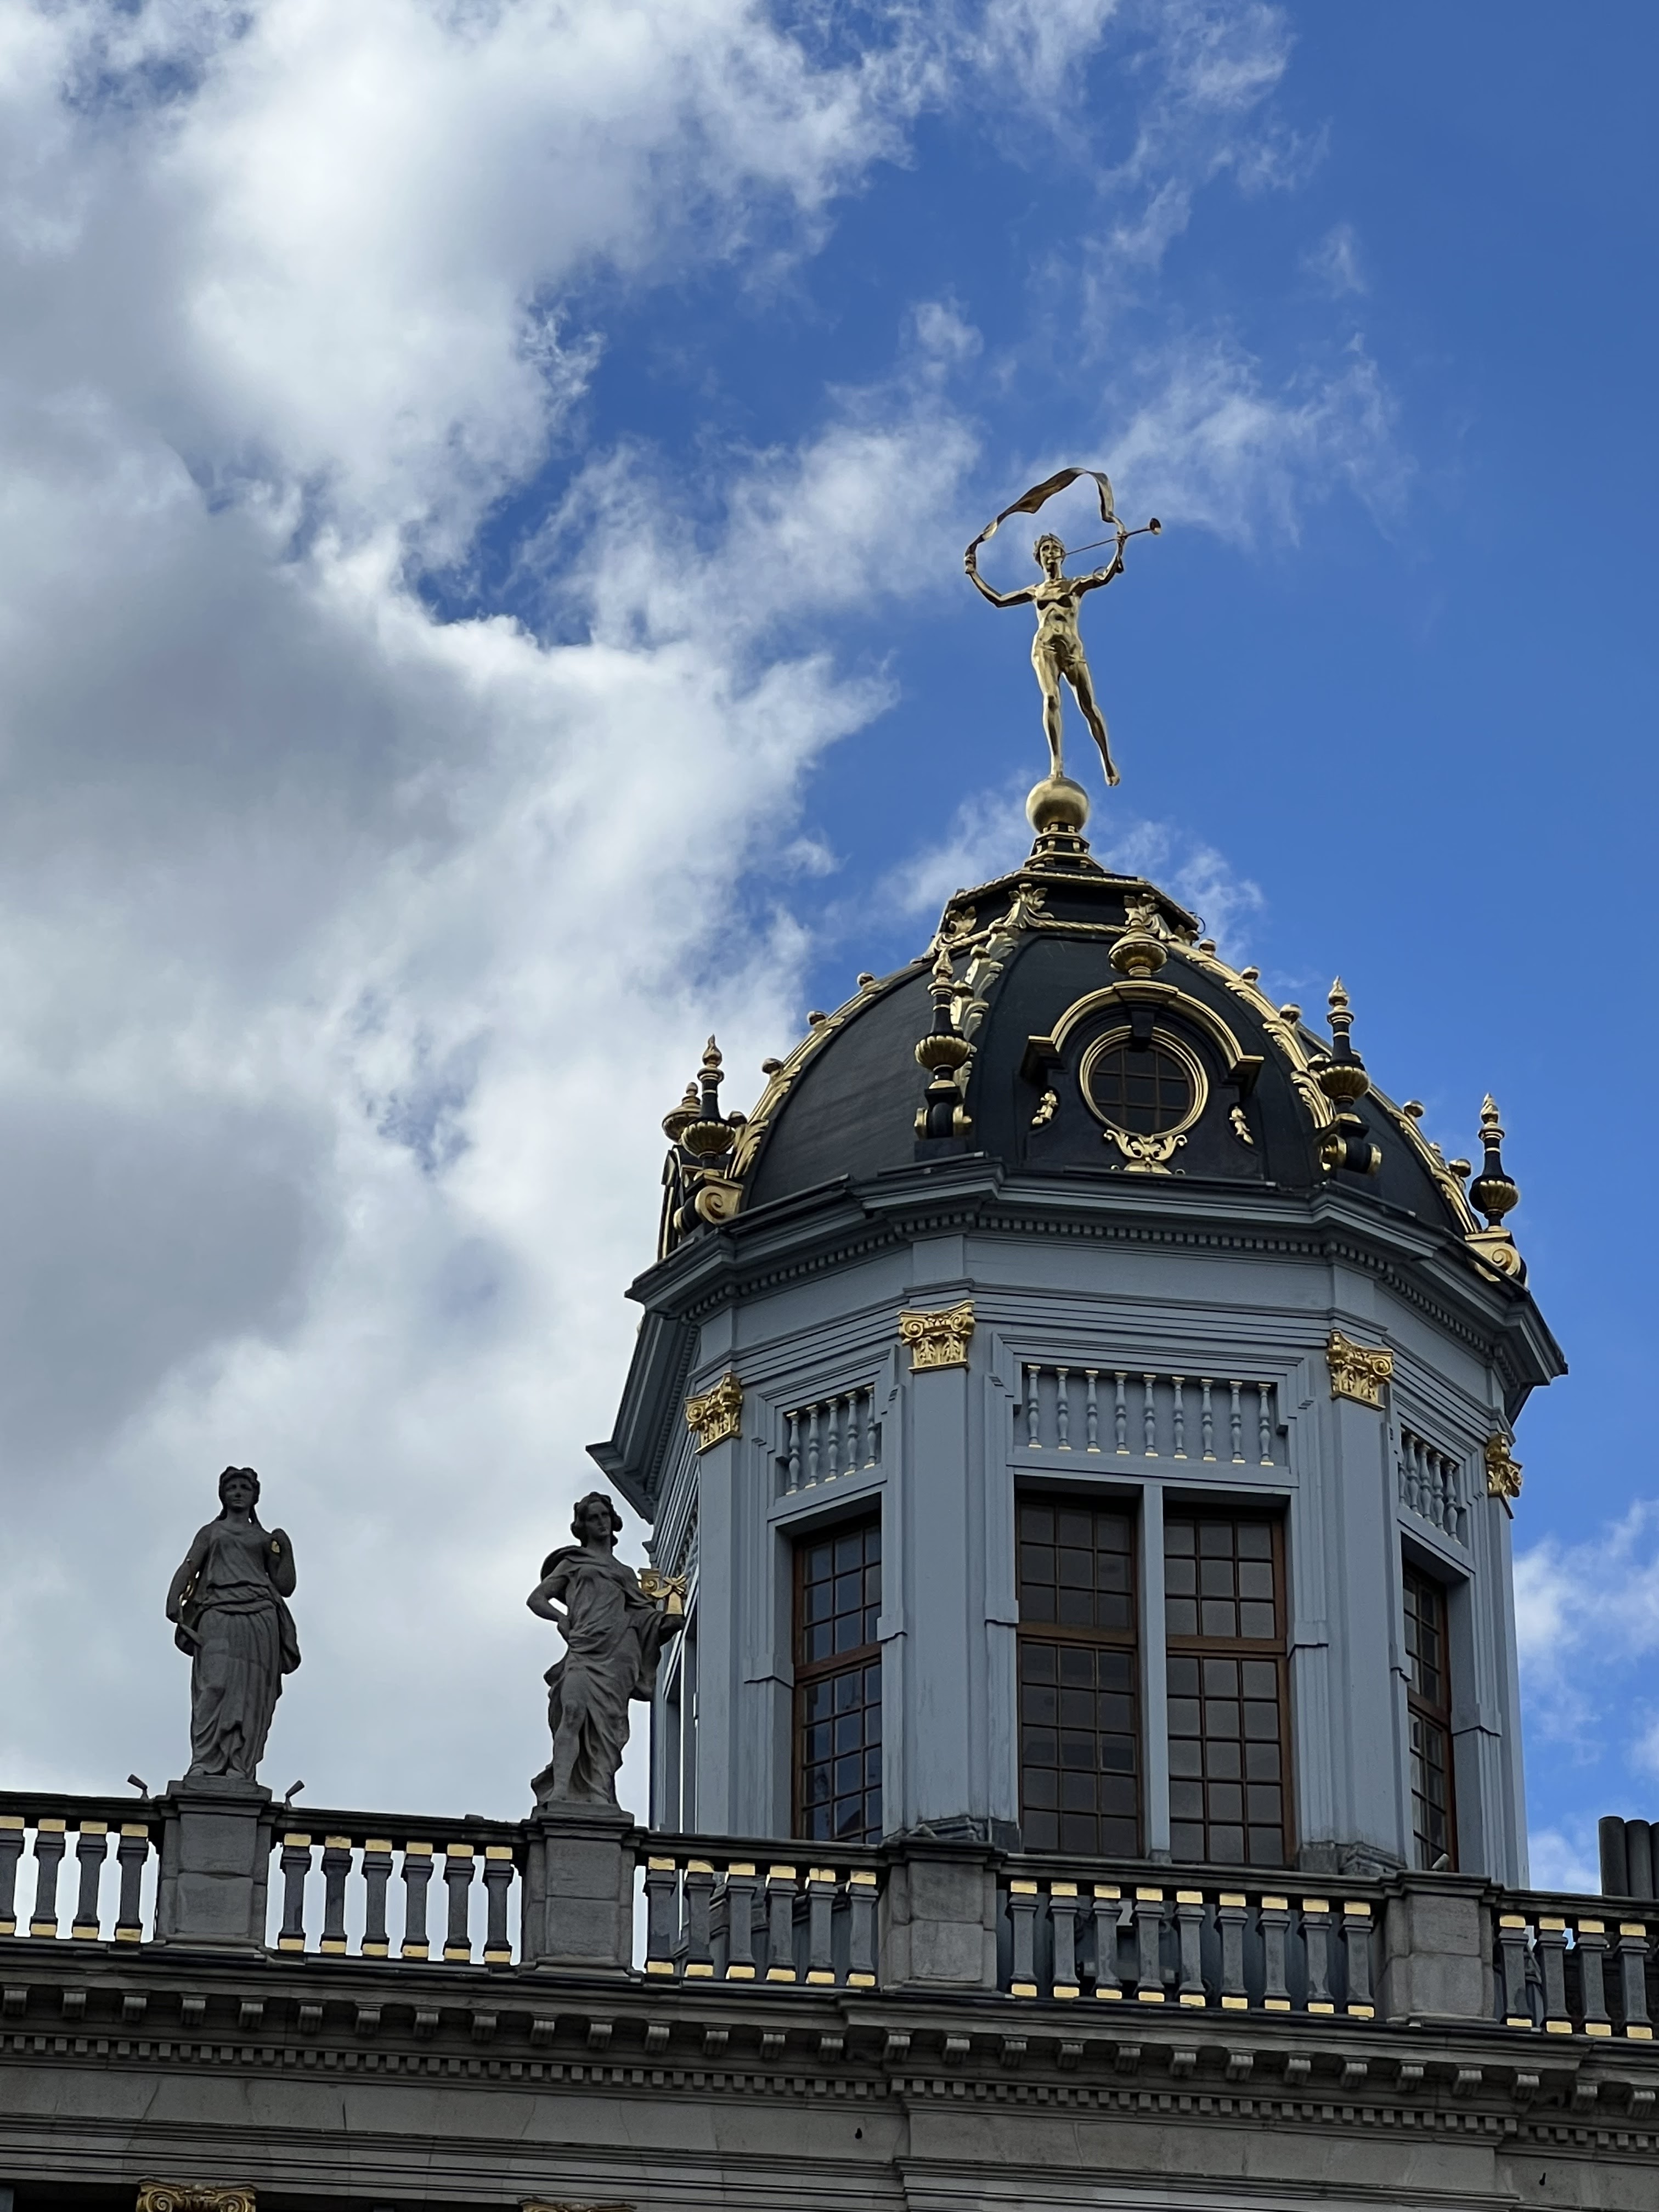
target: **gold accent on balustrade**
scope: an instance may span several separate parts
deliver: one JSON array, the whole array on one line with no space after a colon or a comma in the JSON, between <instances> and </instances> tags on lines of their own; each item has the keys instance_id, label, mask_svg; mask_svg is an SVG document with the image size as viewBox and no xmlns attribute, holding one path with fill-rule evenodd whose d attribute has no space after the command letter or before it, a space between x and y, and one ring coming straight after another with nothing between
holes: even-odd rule
<instances>
[{"instance_id":1,"label":"gold accent on balustrade","mask_svg":"<svg viewBox=\"0 0 1659 2212\"><path fill-rule=\"evenodd\" d=\"M728 1371L709 1391L690 1397L685 1408L686 1425L696 1438L697 1450L702 1453L740 1433L744 1396L743 1387L734 1373Z\"/></svg>"},{"instance_id":2,"label":"gold accent on balustrade","mask_svg":"<svg viewBox=\"0 0 1659 2212\"><path fill-rule=\"evenodd\" d=\"M1484 1449L1487 1494L1511 1502L1519 1498L1522 1486L1522 1468L1512 1456L1512 1440L1498 1432L1488 1439Z\"/></svg>"},{"instance_id":3,"label":"gold accent on balustrade","mask_svg":"<svg viewBox=\"0 0 1659 2212\"><path fill-rule=\"evenodd\" d=\"M1337 1329L1332 1329L1326 1349L1332 1398L1346 1398L1380 1411L1382 1407L1382 1389L1394 1376L1394 1358L1391 1351L1364 1346L1352 1341Z\"/></svg>"},{"instance_id":4,"label":"gold accent on balustrade","mask_svg":"<svg viewBox=\"0 0 1659 2212\"><path fill-rule=\"evenodd\" d=\"M972 1301L965 1301L949 1310L928 1311L901 1311L898 1319L899 1340L911 1348L913 1373L938 1369L969 1365L968 1346L975 1326Z\"/></svg>"}]
</instances>

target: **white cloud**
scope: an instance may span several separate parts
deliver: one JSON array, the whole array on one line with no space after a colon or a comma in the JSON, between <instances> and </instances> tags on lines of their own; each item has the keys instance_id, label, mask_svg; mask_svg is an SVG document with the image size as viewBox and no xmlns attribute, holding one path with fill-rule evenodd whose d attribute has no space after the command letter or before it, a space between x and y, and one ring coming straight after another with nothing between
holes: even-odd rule
<instances>
[{"instance_id":1,"label":"white cloud","mask_svg":"<svg viewBox=\"0 0 1659 2212\"><path fill-rule=\"evenodd\" d=\"M1369 289L1361 262L1356 233L1351 223L1342 222L1333 227L1304 257L1303 265L1310 276L1336 297L1366 294Z\"/></svg>"},{"instance_id":2,"label":"white cloud","mask_svg":"<svg viewBox=\"0 0 1659 2212\"><path fill-rule=\"evenodd\" d=\"M1529 1880L1533 1888L1550 1893L1593 1896L1600 1893L1600 1866L1592 1826L1581 1823L1567 1830L1552 1828L1534 1832L1528 1838Z\"/></svg>"},{"instance_id":3,"label":"white cloud","mask_svg":"<svg viewBox=\"0 0 1659 2212\"><path fill-rule=\"evenodd\" d=\"M636 286L703 255L798 251L927 92L902 16L890 41L833 66L738 0L435 12L410 0L125 8L81 3L7 19L0 432L0 1129L10 1141L0 1292L18 1355L0 1385L9 1543L0 1576L0 1761L14 1780L106 1785L133 1767L157 1783L183 1764L185 1678L159 1613L166 1581L230 1459L258 1464L298 1550L304 1668L282 1701L270 1766L306 1772L313 1800L511 1808L541 1755L543 1638L521 1598L592 1473L580 1448L608 1427L633 1326L621 1282L653 1251L661 1115L718 1019L741 1103L760 1058L791 1036L805 943L786 915L757 930L736 904L757 852L823 865L794 827L803 768L888 696L880 677L843 680L807 631L866 592L902 499L924 544L939 539L971 439L927 393L849 393L800 447L710 457L713 526L696 533L643 447L589 457L537 560L575 642L545 642L505 617L439 623L419 596L421 563L466 556L489 501L534 470L600 354L574 303L596 269Z\"/></svg>"},{"instance_id":4,"label":"white cloud","mask_svg":"<svg viewBox=\"0 0 1659 2212\"><path fill-rule=\"evenodd\" d=\"M841 67L817 64L751 0L559 6L548 0L460 15L404 0L272 0L244 13L208 1L137 10L82 3L25 16L15 40L11 230L32 247L15 267L4 305L40 387L61 391L89 377L173 441L207 481L234 494L258 483L287 510L317 498L355 531L420 526L432 550L458 552L483 506L533 463L593 359L591 337L566 340L559 295L602 266L635 276L733 252L771 225L811 232L834 193L900 143L896 132L926 89L920 57L903 36ZM50 94L80 88L73 106Z\"/></svg>"},{"instance_id":5,"label":"white cloud","mask_svg":"<svg viewBox=\"0 0 1659 2212\"><path fill-rule=\"evenodd\" d=\"M1581 1742L1586 1757L1617 1747L1642 1765L1655 1738L1625 1695L1620 1674L1659 1649L1659 1503L1638 1501L1621 1516L1579 1545L1567 1545L1553 1536L1516 1553L1515 1564L1517 1638L1531 1720L1559 1742ZM1615 1711L1624 1724L1621 1731L1610 1718Z\"/></svg>"},{"instance_id":6,"label":"white cloud","mask_svg":"<svg viewBox=\"0 0 1659 2212\"><path fill-rule=\"evenodd\" d=\"M1109 464L1124 511L1152 511L1249 544L1266 533L1296 538L1304 507L1345 485L1381 516L1397 511L1409 466L1393 441L1393 401L1362 341L1354 338L1334 367L1306 370L1276 392L1267 385L1260 363L1226 338L1182 340L1153 351L1135 365L1133 389L1143 395L1125 431L1114 442Z\"/></svg>"}]
</instances>

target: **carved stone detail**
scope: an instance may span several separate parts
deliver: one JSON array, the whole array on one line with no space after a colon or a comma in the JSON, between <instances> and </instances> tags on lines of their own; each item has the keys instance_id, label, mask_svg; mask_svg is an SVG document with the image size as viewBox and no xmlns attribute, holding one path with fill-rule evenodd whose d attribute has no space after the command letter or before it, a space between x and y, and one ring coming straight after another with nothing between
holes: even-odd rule
<instances>
[{"instance_id":1,"label":"carved stone detail","mask_svg":"<svg viewBox=\"0 0 1659 2212\"><path fill-rule=\"evenodd\" d=\"M1332 1397L1350 1399L1379 1411L1382 1406L1382 1387L1392 1379L1394 1369L1393 1353L1386 1350L1363 1346L1346 1338L1340 1331L1333 1329L1327 1347Z\"/></svg>"},{"instance_id":2,"label":"carved stone detail","mask_svg":"<svg viewBox=\"0 0 1659 2212\"><path fill-rule=\"evenodd\" d=\"M1486 1494L1511 1501L1519 1498L1522 1488L1522 1465L1512 1457L1512 1440L1500 1433L1491 1437L1486 1444L1484 1455L1486 1474Z\"/></svg>"},{"instance_id":3,"label":"carved stone detail","mask_svg":"<svg viewBox=\"0 0 1659 2212\"><path fill-rule=\"evenodd\" d=\"M150 2180L139 2183L134 2212L256 2212L256 2194L252 2187L217 2187L210 2185Z\"/></svg>"},{"instance_id":4,"label":"carved stone detail","mask_svg":"<svg viewBox=\"0 0 1659 2212\"><path fill-rule=\"evenodd\" d=\"M969 1364L968 1346L975 1325L972 1302L965 1300L953 1309L934 1311L903 1311L899 1316L898 1331L901 1341L911 1346L913 1372Z\"/></svg>"},{"instance_id":5,"label":"carved stone detail","mask_svg":"<svg viewBox=\"0 0 1659 2212\"><path fill-rule=\"evenodd\" d=\"M545 2200L529 2198L520 2200L520 2212L636 2212L633 2203L611 2200L599 2202L565 2200Z\"/></svg>"},{"instance_id":6,"label":"carved stone detail","mask_svg":"<svg viewBox=\"0 0 1659 2212\"><path fill-rule=\"evenodd\" d=\"M699 1453L740 1433L743 1406L743 1387L735 1374L728 1371L710 1391L690 1398L685 1407L686 1424L696 1437Z\"/></svg>"}]
</instances>

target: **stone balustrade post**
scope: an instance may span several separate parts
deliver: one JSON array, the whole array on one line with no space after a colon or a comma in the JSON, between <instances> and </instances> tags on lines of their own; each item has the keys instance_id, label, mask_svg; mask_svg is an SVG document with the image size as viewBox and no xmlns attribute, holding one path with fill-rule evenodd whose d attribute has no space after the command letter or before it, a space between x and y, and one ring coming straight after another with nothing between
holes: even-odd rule
<instances>
[{"instance_id":1,"label":"stone balustrade post","mask_svg":"<svg viewBox=\"0 0 1659 2212\"><path fill-rule=\"evenodd\" d=\"M1491 1899L1487 1884L1481 1878L1446 1874L1406 1874L1392 1883L1382 1916L1382 1961L1378 2001L1382 2017L1391 2021L1493 2021L1497 2015Z\"/></svg>"},{"instance_id":2,"label":"stone balustrade post","mask_svg":"<svg viewBox=\"0 0 1659 2212\"><path fill-rule=\"evenodd\" d=\"M270 1790L240 1778L198 1778L171 1783L156 1808L163 1818L155 1935L157 1943L220 1951L264 1952L266 1948L266 1898L273 1825Z\"/></svg>"},{"instance_id":3,"label":"stone balustrade post","mask_svg":"<svg viewBox=\"0 0 1659 2212\"><path fill-rule=\"evenodd\" d=\"M522 1901L521 1956L525 1964L620 1977L631 1971L633 1944L635 1825L631 1815L618 1808L595 1803L542 1802L532 1816Z\"/></svg>"},{"instance_id":4,"label":"stone balustrade post","mask_svg":"<svg viewBox=\"0 0 1659 2212\"><path fill-rule=\"evenodd\" d=\"M984 1846L932 1841L899 1842L890 1846L890 1869L881 1902L878 1976L883 1988L930 1991L994 1990L998 1985L997 1931L999 1854Z\"/></svg>"}]
</instances>

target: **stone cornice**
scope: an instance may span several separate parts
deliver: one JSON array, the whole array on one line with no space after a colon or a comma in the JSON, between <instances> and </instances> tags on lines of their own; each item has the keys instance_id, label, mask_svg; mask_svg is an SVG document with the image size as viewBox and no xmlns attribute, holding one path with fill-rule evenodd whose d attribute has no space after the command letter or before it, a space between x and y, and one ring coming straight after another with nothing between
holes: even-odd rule
<instances>
[{"instance_id":1,"label":"stone cornice","mask_svg":"<svg viewBox=\"0 0 1659 2212\"><path fill-rule=\"evenodd\" d=\"M159 1957L136 1962L21 1958L8 1969L0 2052L7 2067L261 2077L267 2126L285 2132L271 2102L287 2081L308 2101L319 2074L484 2095L533 2086L653 2101L726 2096L896 2101L953 2100L1312 2127L1571 2142L1581 2150L1650 2160L1659 2148L1659 2047L1516 2034L1484 2022L1332 2027L1313 2017L1107 2012L1096 2004L1021 2002L993 1993L957 1998L666 1986L546 1972L330 1966Z\"/></svg>"},{"instance_id":2,"label":"stone cornice","mask_svg":"<svg viewBox=\"0 0 1659 2212\"><path fill-rule=\"evenodd\" d=\"M1359 1268L1498 1374L1511 1423L1531 1390L1565 1370L1565 1358L1528 1291L1474 1267L1453 1233L1326 1186L1310 1196L1188 1183L1149 1189L1079 1179L1013 1177L985 1155L966 1154L855 1185L844 1179L792 1197L690 1242L637 1279L629 1291L647 1309L613 1439L590 1448L592 1456L643 1514L655 1510L648 1484L679 1407L693 1351L690 1333L726 1308L902 1248L915 1238L951 1233L1097 1242L1152 1249L1266 1256Z\"/></svg>"}]
</instances>

